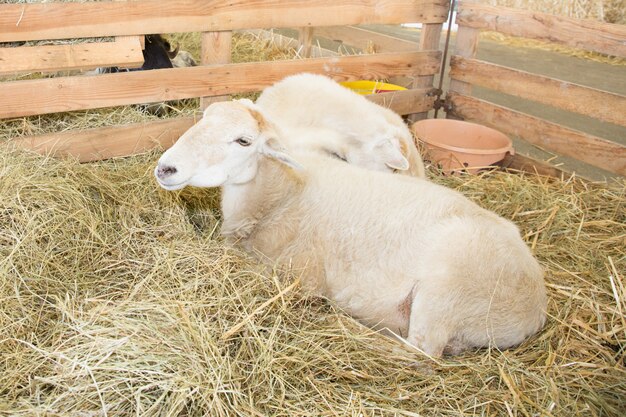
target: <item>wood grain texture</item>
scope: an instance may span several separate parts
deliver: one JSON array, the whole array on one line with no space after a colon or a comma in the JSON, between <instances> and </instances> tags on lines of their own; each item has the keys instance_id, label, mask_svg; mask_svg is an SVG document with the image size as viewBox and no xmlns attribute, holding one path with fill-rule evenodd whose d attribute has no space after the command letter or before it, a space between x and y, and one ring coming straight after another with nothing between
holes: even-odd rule
<instances>
[{"instance_id":1,"label":"wood grain texture","mask_svg":"<svg viewBox=\"0 0 626 417\"><path fill-rule=\"evenodd\" d=\"M500 32L509 35L535 39L558 43L578 48L621 57L626 57L626 25L604 23L591 20L581 20L542 13L510 8L472 3L464 1L460 3L456 22L461 26L467 26L477 29Z\"/></svg>"},{"instance_id":2,"label":"wood grain texture","mask_svg":"<svg viewBox=\"0 0 626 417\"><path fill-rule=\"evenodd\" d=\"M220 32L205 32L201 34L201 65L222 64L226 64L231 62L232 31L224 31ZM223 96L205 97L201 97L200 104L201 109L205 109L209 105L214 102L227 100L231 97L228 95L221 95Z\"/></svg>"},{"instance_id":3,"label":"wood grain texture","mask_svg":"<svg viewBox=\"0 0 626 417\"><path fill-rule=\"evenodd\" d=\"M470 27L460 26L457 32L455 47L455 53L459 56L467 58L474 58L476 55L479 39L479 30ZM471 95L472 88L471 84L453 79L451 79L449 89L458 93L467 95Z\"/></svg>"},{"instance_id":4,"label":"wood grain texture","mask_svg":"<svg viewBox=\"0 0 626 417\"><path fill-rule=\"evenodd\" d=\"M0 48L0 75L14 74L28 72L52 72L68 70L91 69L99 67L118 66L130 68L142 66L144 60L141 45L137 37L125 37L115 42L56 45L9 47Z\"/></svg>"},{"instance_id":5,"label":"wood grain texture","mask_svg":"<svg viewBox=\"0 0 626 417\"><path fill-rule=\"evenodd\" d=\"M453 93L449 93L447 97L452 103L452 115L470 121L476 121L501 131L512 136L516 136L541 147L621 175L626 177L626 147L617 143L575 130L478 99Z\"/></svg>"},{"instance_id":6,"label":"wood grain texture","mask_svg":"<svg viewBox=\"0 0 626 417\"><path fill-rule=\"evenodd\" d=\"M431 86L430 88L419 88L393 92L367 95L366 98L375 103L393 110L397 113L401 115L423 112L427 112L433 109L435 98L434 90Z\"/></svg>"},{"instance_id":7,"label":"wood grain texture","mask_svg":"<svg viewBox=\"0 0 626 417\"><path fill-rule=\"evenodd\" d=\"M145 152L156 147L169 148L194 122L194 118L188 117L145 123L91 129L79 132L73 131L48 134L14 139L6 142L0 146L14 146L57 157L71 156L77 158L82 162L87 162L137 154Z\"/></svg>"},{"instance_id":8,"label":"wood grain texture","mask_svg":"<svg viewBox=\"0 0 626 417\"><path fill-rule=\"evenodd\" d=\"M203 65L212 64L223 64L230 63L231 57L232 31L222 31L220 32L205 32L201 34L201 55L200 60Z\"/></svg>"},{"instance_id":9,"label":"wood grain texture","mask_svg":"<svg viewBox=\"0 0 626 417\"><path fill-rule=\"evenodd\" d=\"M168 148L189 128L195 123L196 118L190 117L180 118L119 126L89 129L82 131L71 131L18 138L4 142L4 146L15 146L35 151L39 153L58 157L71 156L77 158L82 162L87 162L142 153L155 147ZM420 90L409 90L371 95L365 97L379 104L389 108L401 114L409 113L416 110L422 111L432 107L432 98L427 96L428 91ZM201 113L196 116L201 118Z\"/></svg>"},{"instance_id":10,"label":"wood grain texture","mask_svg":"<svg viewBox=\"0 0 626 417\"><path fill-rule=\"evenodd\" d=\"M57 39L106 36L137 35L148 33L201 32L256 28L370 24L394 24L410 22L438 23L445 20L449 0L258 0L254 1L204 0L138 0L124 3L116 2L81 3L11 4L0 6L0 42L28 40Z\"/></svg>"},{"instance_id":11,"label":"wood grain texture","mask_svg":"<svg viewBox=\"0 0 626 417\"><path fill-rule=\"evenodd\" d=\"M563 109L596 118L603 121L626 126L626 97L612 93L518 70L478 60L453 56L451 62L451 69L450 74L453 79L480 86L522 98L554 106Z\"/></svg>"},{"instance_id":12,"label":"wood grain texture","mask_svg":"<svg viewBox=\"0 0 626 417\"><path fill-rule=\"evenodd\" d=\"M156 102L196 97L222 95L258 91L289 75L304 71L328 75L340 81L360 79L381 80L397 75L416 76L436 73L439 67L440 52L396 53L251 63L218 65L106 74L90 77L67 77L7 82L2 84L2 93L0 97L0 118L5 118L142 103Z\"/></svg>"},{"instance_id":13,"label":"wood grain texture","mask_svg":"<svg viewBox=\"0 0 626 417\"><path fill-rule=\"evenodd\" d=\"M438 50L443 26L440 22L435 24L424 24L421 31L420 37L419 48L421 51ZM412 84L412 88L432 88L434 81L434 75L428 75L415 78ZM409 116L410 121L413 122L428 118L428 112L421 112Z\"/></svg>"}]
</instances>

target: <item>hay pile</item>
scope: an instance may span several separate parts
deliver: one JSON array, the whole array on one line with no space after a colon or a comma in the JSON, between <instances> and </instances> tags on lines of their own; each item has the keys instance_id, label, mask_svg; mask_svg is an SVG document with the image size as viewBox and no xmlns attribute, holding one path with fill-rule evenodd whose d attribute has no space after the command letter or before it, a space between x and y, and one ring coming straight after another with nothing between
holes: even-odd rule
<instances>
[{"instance_id":1,"label":"hay pile","mask_svg":"<svg viewBox=\"0 0 626 417\"><path fill-rule=\"evenodd\" d=\"M546 269L550 300L548 325L542 333L515 350L471 352L462 357L434 362L397 342L374 333L339 312L324 300L303 295L290 276L268 274L239 252L224 246L216 233L220 221L216 190L163 191L156 186L151 174L157 154L83 165L3 150L0 159L0 415L217 416L427 415L448 416L471 415L620 416L626 407L626 330L623 273L626 262L625 185L609 188L500 173L476 177L436 179L458 189L482 205L516 221Z\"/></svg>"}]
</instances>

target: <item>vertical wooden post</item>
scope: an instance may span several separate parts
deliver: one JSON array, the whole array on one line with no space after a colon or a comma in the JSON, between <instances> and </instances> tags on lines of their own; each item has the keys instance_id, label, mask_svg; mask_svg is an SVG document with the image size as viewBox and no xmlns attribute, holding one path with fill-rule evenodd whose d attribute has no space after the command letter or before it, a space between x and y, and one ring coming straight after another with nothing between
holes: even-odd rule
<instances>
[{"instance_id":1,"label":"vertical wooden post","mask_svg":"<svg viewBox=\"0 0 626 417\"><path fill-rule=\"evenodd\" d=\"M124 45L133 44L138 41L141 45L141 49L144 50L145 48L145 35L134 36L130 35L128 36L116 36L115 41L120 43L120 45ZM129 68L139 68L143 65L138 65ZM119 2L126 2L126 0L113 0Z\"/></svg>"},{"instance_id":2,"label":"vertical wooden post","mask_svg":"<svg viewBox=\"0 0 626 417\"><path fill-rule=\"evenodd\" d=\"M222 64L231 63L231 51L232 31L216 31L214 32L203 32L201 35L201 65ZM202 111L209 105L214 102L230 100L230 95L223 95L225 96L202 97L200 101L200 107Z\"/></svg>"},{"instance_id":3,"label":"vertical wooden post","mask_svg":"<svg viewBox=\"0 0 626 417\"><path fill-rule=\"evenodd\" d=\"M455 51L456 55L467 58L475 58L480 31L478 29L460 26L457 33ZM466 95L470 95L472 91L472 85L468 83L451 79L449 90Z\"/></svg>"},{"instance_id":4,"label":"vertical wooden post","mask_svg":"<svg viewBox=\"0 0 626 417\"><path fill-rule=\"evenodd\" d=\"M311 50L313 34L313 27L303 27L298 30L299 34L299 38L298 40L300 47L301 54L300 52L301 57L305 58L309 58L311 54Z\"/></svg>"},{"instance_id":5,"label":"vertical wooden post","mask_svg":"<svg viewBox=\"0 0 626 417\"><path fill-rule=\"evenodd\" d=\"M440 41L443 24L441 23L436 23L434 24L423 24L420 37L419 49L420 51L429 50L438 50L439 48ZM412 88L433 87L434 76L430 75L431 76L425 76L417 77L412 84ZM428 118L428 112L424 112L422 113L417 113L409 115L409 120L412 122Z\"/></svg>"}]
</instances>

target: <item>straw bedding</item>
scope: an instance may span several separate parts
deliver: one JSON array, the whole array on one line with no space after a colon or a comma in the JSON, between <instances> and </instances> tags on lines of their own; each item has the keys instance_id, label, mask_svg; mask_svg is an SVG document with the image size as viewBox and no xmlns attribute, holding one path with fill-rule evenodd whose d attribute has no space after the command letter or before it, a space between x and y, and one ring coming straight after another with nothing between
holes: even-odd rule
<instances>
[{"instance_id":1,"label":"straw bedding","mask_svg":"<svg viewBox=\"0 0 626 417\"><path fill-rule=\"evenodd\" d=\"M550 317L545 329L520 347L504 352L483 350L434 361L398 341L372 332L336 309L327 300L307 296L299 290L298 277L281 271L269 272L234 248L226 247L219 237L219 193L215 190L162 191L151 176L158 153L90 164L41 157L3 147L0 154L0 415L23 416L326 416L472 416L621 416L626 408L626 292L622 278L626 263L626 183L616 183L609 187L497 172L475 177L440 177L431 172L433 180L459 190L482 205L516 222L547 272ZM0 141L31 134L149 120L152 116L130 107L2 121L0 125ZM237 35L233 59L266 60L294 55ZM192 101L175 105L170 116L194 112L198 104ZM189 38L180 42L193 52Z\"/></svg>"},{"instance_id":2,"label":"straw bedding","mask_svg":"<svg viewBox=\"0 0 626 417\"><path fill-rule=\"evenodd\" d=\"M478 415L622 416L626 405L626 330L623 273L626 262L625 184L607 187L498 172L476 177L432 178L461 191L482 205L514 220L547 271L550 317L545 330L518 348L503 352L482 350L435 362L399 342L371 332L323 300L302 294L297 284L299 277L265 271L236 249L226 247L218 237L219 207L217 190L188 189L169 193L158 188L151 174L158 153L86 165L3 149L0 158L0 415L31 416L103 415L180 416L424 415L441 416Z\"/></svg>"}]
</instances>

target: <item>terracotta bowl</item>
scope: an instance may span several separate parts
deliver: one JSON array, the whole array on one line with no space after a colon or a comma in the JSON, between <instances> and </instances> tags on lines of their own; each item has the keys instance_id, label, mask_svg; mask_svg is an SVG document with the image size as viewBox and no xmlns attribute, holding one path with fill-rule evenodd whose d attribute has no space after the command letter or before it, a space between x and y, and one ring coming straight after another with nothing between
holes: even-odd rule
<instances>
[{"instance_id":1,"label":"terracotta bowl","mask_svg":"<svg viewBox=\"0 0 626 417\"><path fill-rule=\"evenodd\" d=\"M496 130L480 125L463 121L444 119L430 119L415 122L412 128L415 135L424 145L426 149L425 158L440 166L445 173L452 173L458 171L466 171L473 174L477 173L480 169L488 167L504 159L507 153L514 154L511 140L504 134Z\"/></svg>"}]
</instances>

